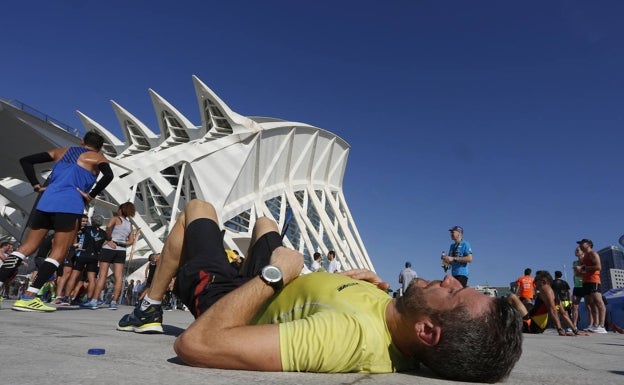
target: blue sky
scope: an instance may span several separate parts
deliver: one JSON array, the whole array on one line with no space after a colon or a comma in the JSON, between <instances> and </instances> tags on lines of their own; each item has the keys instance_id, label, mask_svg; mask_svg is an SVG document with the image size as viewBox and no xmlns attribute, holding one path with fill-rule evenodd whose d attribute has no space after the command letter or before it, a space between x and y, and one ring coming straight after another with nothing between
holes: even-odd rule
<instances>
[{"instance_id":1,"label":"blue sky","mask_svg":"<svg viewBox=\"0 0 624 385\"><path fill-rule=\"evenodd\" d=\"M158 132L147 88L152 88L198 125L200 118L190 75L196 75L237 112L304 122L332 131L352 145L343 186L348 203L376 270L397 289L397 275L407 259L424 278L442 277L438 255L450 245L449 227L462 225L475 253L469 283L504 286L521 275L525 267L551 270L565 268L569 279L576 239L592 238L597 249L616 244L624 231L622 216L622 166L624 79L623 23L624 3L618 1L584 2L580 1L522 2L484 1L284 1L73 1L8 2L0 16L3 34L0 64L0 97L16 98L76 128L81 126L75 110L83 112L113 132L121 132L108 100L114 100Z\"/></svg>"}]
</instances>

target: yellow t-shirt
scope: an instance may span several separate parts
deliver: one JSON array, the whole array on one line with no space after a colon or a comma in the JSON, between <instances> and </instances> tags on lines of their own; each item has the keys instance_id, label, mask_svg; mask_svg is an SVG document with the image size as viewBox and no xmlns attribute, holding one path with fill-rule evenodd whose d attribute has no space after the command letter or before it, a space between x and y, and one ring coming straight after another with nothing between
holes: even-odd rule
<instances>
[{"instance_id":1,"label":"yellow t-shirt","mask_svg":"<svg viewBox=\"0 0 624 385\"><path fill-rule=\"evenodd\" d=\"M280 351L283 371L331 372L346 372L384 373L409 370L417 368L417 362L401 354L392 342L385 320L385 310L391 299L388 295L370 283L356 280L338 274L316 273L299 277L277 294L256 317L255 324L279 323Z\"/></svg>"}]
</instances>

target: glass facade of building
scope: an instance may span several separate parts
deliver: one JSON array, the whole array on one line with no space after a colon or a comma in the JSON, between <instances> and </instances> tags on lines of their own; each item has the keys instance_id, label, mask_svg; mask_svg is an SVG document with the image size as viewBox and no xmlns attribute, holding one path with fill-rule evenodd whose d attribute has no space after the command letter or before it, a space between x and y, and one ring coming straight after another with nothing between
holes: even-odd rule
<instances>
[{"instance_id":1,"label":"glass facade of building","mask_svg":"<svg viewBox=\"0 0 624 385\"><path fill-rule=\"evenodd\" d=\"M618 246L608 246L598 251L601 262L601 290L603 293L615 287L612 281L611 269L624 269L624 250Z\"/></svg>"}]
</instances>

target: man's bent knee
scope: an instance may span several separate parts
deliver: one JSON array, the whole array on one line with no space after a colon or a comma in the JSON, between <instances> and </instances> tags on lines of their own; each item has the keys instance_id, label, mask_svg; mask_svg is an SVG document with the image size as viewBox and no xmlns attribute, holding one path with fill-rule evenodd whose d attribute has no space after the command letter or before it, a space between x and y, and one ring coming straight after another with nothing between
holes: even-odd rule
<instances>
[{"instance_id":1,"label":"man's bent knee","mask_svg":"<svg viewBox=\"0 0 624 385\"><path fill-rule=\"evenodd\" d=\"M216 210L212 204L208 202L197 199L194 199L189 202L184 210L178 219L180 221L191 222L199 218L208 218L216 221Z\"/></svg>"}]
</instances>

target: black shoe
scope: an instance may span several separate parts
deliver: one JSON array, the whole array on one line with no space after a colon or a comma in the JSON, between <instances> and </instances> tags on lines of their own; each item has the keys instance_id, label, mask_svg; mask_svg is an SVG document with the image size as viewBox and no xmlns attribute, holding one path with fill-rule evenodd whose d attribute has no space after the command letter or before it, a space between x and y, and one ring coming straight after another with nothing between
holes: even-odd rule
<instances>
[{"instance_id":1,"label":"black shoe","mask_svg":"<svg viewBox=\"0 0 624 385\"><path fill-rule=\"evenodd\" d=\"M124 331L133 331L139 333L163 333L162 323L163 313L161 305L151 305L144 311L140 311L140 305L138 305L132 313L124 315L117 325L117 330Z\"/></svg>"}]
</instances>

